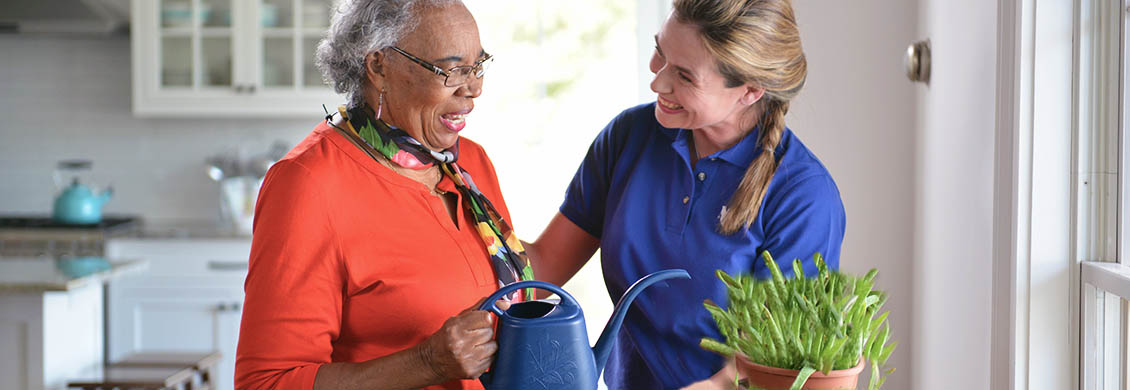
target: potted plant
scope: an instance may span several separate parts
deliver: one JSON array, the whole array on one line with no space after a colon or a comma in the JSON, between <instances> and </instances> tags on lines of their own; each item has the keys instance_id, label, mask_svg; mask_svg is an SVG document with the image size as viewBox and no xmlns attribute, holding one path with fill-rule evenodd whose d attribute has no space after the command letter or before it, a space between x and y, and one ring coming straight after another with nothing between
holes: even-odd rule
<instances>
[{"instance_id":1,"label":"potted plant","mask_svg":"<svg viewBox=\"0 0 1130 390\"><path fill-rule=\"evenodd\" d=\"M767 251L762 256L771 274L770 279L758 280L747 274L732 276L720 270L716 274L727 285L729 302L725 310L707 299L704 306L712 315L726 341L703 338L700 344L703 348L728 356L735 356L738 370L754 388L771 390L830 389L855 389L859 374L869 362L872 374L867 389L878 390L886 379L880 376L880 370L898 343L890 343L890 327L886 322L889 312L879 312L886 300L886 293L874 289L875 269L860 277L829 271L820 253L813 256L819 274L814 278L805 277L800 259L793 261L794 279L785 279L776 263Z\"/></svg>"}]
</instances>

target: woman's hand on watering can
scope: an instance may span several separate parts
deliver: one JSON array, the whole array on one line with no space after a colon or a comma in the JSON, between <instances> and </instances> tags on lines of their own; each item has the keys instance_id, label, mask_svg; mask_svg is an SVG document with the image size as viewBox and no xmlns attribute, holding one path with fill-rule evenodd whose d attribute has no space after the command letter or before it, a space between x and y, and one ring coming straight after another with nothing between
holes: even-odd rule
<instances>
[{"instance_id":1,"label":"woman's hand on watering can","mask_svg":"<svg viewBox=\"0 0 1130 390\"><path fill-rule=\"evenodd\" d=\"M483 300L446 321L441 328L421 344L421 355L423 360L442 382L455 379L475 379L488 369L498 348L493 337L493 316L489 311L476 310ZM509 308L509 302L500 301L495 304L504 311Z\"/></svg>"}]
</instances>

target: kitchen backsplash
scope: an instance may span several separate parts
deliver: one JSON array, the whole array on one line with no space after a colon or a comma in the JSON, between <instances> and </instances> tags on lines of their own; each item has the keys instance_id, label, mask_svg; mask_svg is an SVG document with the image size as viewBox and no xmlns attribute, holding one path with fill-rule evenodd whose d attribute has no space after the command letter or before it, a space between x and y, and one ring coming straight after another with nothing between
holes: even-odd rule
<instances>
[{"instance_id":1,"label":"kitchen backsplash","mask_svg":"<svg viewBox=\"0 0 1130 390\"><path fill-rule=\"evenodd\" d=\"M0 38L0 70L0 154L0 213L49 213L56 190L51 176L57 160L83 158L94 161L91 177L96 186L114 185L115 195L103 211L112 214L136 214L155 219L219 219L219 184L207 178L204 162L210 156L233 147L242 148L249 154L266 151L274 140L279 140L295 146L321 118L321 107L310 107L310 120L191 119L137 118L131 114L130 42L127 36L105 36L90 38L15 35Z\"/></svg>"}]
</instances>

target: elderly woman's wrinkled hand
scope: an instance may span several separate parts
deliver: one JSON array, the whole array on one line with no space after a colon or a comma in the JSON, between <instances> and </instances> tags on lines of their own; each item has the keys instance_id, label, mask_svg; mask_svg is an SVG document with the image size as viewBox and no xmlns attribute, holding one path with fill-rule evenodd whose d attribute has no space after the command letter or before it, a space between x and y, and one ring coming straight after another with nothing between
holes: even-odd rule
<instances>
[{"instance_id":1,"label":"elderly woman's wrinkled hand","mask_svg":"<svg viewBox=\"0 0 1130 390\"><path fill-rule=\"evenodd\" d=\"M498 348L494 340L493 317L489 311L476 310L479 303L457 315L448 319L440 329L422 343L421 353L424 361L441 380L477 378L488 369ZM509 303L500 301L495 304L505 311L508 307Z\"/></svg>"}]
</instances>

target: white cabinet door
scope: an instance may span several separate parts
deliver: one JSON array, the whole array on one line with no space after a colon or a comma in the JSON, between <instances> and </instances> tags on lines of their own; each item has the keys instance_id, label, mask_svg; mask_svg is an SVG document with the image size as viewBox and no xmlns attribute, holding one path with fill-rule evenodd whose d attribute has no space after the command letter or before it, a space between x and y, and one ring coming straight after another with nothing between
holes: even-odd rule
<instances>
[{"instance_id":1,"label":"white cabinet door","mask_svg":"<svg viewBox=\"0 0 1130 390\"><path fill-rule=\"evenodd\" d=\"M320 72L314 67L314 54L317 45L329 26L329 11L331 7L329 0L263 0L249 3L258 8L253 11L259 15L258 23L251 23L256 32L252 34L252 53L255 53L253 69L259 71L255 78L266 91L276 91L281 93L310 90L318 91L325 88Z\"/></svg>"},{"instance_id":2,"label":"white cabinet door","mask_svg":"<svg viewBox=\"0 0 1130 390\"><path fill-rule=\"evenodd\" d=\"M218 389L229 390L233 388L235 354L240 320L241 292L228 288L176 288L124 287L111 292L110 298L111 314L111 362L131 353L172 351L181 352L204 352L219 351L222 355L217 374Z\"/></svg>"},{"instance_id":3,"label":"white cabinet door","mask_svg":"<svg viewBox=\"0 0 1130 390\"><path fill-rule=\"evenodd\" d=\"M122 277L110 284L107 296L108 352L111 363L133 353L171 351L219 351L222 355L217 374L218 389L225 390L233 389L235 355L241 316L243 288L250 248L250 240L180 240L117 239L107 242L106 255L115 258L147 260L148 268L143 272Z\"/></svg>"},{"instance_id":4,"label":"white cabinet door","mask_svg":"<svg viewBox=\"0 0 1130 390\"><path fill-rule=\"evenodd\" d=\"M342 102L342 98L323 83L320 74L314 66L314 48L328 25L330 0L132 0L131 28L133 75L133 111L138 116L242 116L246 117L317 116L323 104L333 106Z\"/></svg>"},{"instance_id":5,"label":"white cabinet door","mask_svg":"<svg viewBox=\"0 0 1130 390\"><path fill-rule=\"evenodd\" d=\"M217 333L217 342L216 349L223 355L217 370L217 390L232 390L234 386L234 367L240 327L242 308L242 299L238 302L232 302L218 309L216 313Z\"/></svg>"}]
</instances>

